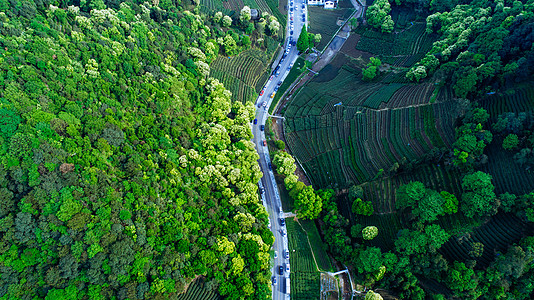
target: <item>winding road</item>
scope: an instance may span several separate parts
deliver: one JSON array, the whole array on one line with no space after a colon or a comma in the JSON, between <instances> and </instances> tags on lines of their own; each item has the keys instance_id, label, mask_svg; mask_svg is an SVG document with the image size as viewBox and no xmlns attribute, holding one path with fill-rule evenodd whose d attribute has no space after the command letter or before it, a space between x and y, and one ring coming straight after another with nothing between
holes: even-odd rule
<instances>
[{"instance_id":1,"label":"winding road","mask_svg":"<svg viewBox=\"0 0 534 300\"><path fill-rule=\"evenodd\" d=\"M289 299L290 294L289 279L290 272L287 271L290 266L287 235L287 230L281 221L284 215L282 209L281 201L272 169L270 166L271 162L267 146L264 146L265 137L265 133L262 129L268 117L268 110L273 100L271 97L286 77L298 56L298 52L296 46L292 46L291 40L296 42L300 34L301 30L307 19L306 0L291 0L287 2L289 6L288 19L286 30L286 39L284 45L284 54L275 71L264 87L262 95L257 98L256 105L256 116L257 124L253 124L252 131L254 136L253 141L256 145L259 156L259 164L264 175L259 183L260 187L264 191L261 196L269 216L271 231L274 233L275 241L273 246L275 253L274 263L272 272L273 276L272 281L276 280L276 284L272 285L272 300ZM280 266L282 266L283 272L278 271Z\"/></svg>"}]
</instances>

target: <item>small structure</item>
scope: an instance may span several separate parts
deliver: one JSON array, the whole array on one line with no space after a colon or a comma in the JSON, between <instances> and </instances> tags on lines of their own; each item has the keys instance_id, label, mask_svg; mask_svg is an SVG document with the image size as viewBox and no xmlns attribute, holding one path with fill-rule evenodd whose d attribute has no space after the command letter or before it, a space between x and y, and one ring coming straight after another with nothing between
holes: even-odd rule
<instances>
[{"instance_id":1,"label":"small structure","mask_svg":"<svg viewBox=\"0 0 534 300\"><path fill-rule=\"evenodd\" d=\"M259 11L256 9L251 9L251 20L259 20L260 16Z\"/></svg>"},{"instance_id":2,"label":"small structure","mask_svg":"<svg viewBox=\"0 0 534 300\"><path fill-rule=\"evenodd\" d=\"M333 9L337 7L338 1L339 0L308 0L308 5L313 6L322 6L326 9Z\"/></svg>"},{"instance_id":3,"label":"small structure","mask_svg":"<svg viewBox=\"0 0 534 300\"><path fill-rule=\"evenodd\" d=\"M325 1L324 5L324 9L334 9L337 1L336 1L329 0Z\"/></svg>"}]
</instances>

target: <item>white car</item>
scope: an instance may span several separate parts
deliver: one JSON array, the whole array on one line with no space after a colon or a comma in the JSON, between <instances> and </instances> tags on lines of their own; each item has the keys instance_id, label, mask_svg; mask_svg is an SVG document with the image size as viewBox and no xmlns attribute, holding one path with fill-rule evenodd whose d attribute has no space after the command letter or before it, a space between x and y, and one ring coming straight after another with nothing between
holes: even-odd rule
<instances>
[{"instance_id":1,"label":"white car","mask_svg":"<svg viewBox=\"0 0 534 300\"><path fill-rule=\"evenodd\" d=\"M289 275L290 271L290 265L288 262L286 265L286 271Z\"/></svg>"}]
</instances>

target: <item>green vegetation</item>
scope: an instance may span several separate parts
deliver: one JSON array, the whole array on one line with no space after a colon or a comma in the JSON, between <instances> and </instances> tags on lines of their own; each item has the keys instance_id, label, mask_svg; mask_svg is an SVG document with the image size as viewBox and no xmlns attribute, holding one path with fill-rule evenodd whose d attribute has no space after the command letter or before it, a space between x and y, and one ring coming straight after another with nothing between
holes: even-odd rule
<instances>
[{"instance_id":1,"label":"green vegetation","mask_svg":"<svg viewBox=\"0 0 534 300\"><path fill-rule=\"evenodd\" d=\"M0 233L1 297L7 299L216 299L267 299L271 296L269 253L274 237L267 227L267 213L258 198L256 185L261 175L249 125L255 108L241 98L235 99L220 81L210 76L210 65L221 55L236 55L250 48L273 50L260 41L276 38L277 30L259 31L244 18L239 22L226 14L199 14L198 1L187 1L178 6L173 3L107 2L82 2L79 8L71 2L53 3L26 1L22 5L0 2L0 117ZM252 74L251 86L263 70ZM276 26L276 20L269 18L268 26Z\"/></svg>"},{"instance_id":2,"label":"green vegetation","mask_svg":"<svg viewBox=\"0 0 534 300\"><path fill-rule=\"evenodd\" d=\"M319 295L320 289L320 274L316 267L312 251L305 232L298 222L287 218L286 223L287 228L291 266L290 270L291 272L291 299L314 299Z\"/></svg>"},{"instance_id":3,"label":"green vegetation","mask_svg":"<svg viewBox=\"0 0 534 300\"><path fill-rule=\"evenodd\" d=\"M320 42L316 42L315 46L319 51L323 51L339 28L338 23L339 20L345 21L351 15L354 10L349 1L344 0L340 2L347 2L350 8L340 7L334 10L324 9L322 7L310 6L307 7L308 13L308 32L315 35L319 34L321 38Z\"/></svg>"},{"instance_id":4,"label":"green vegetation","mask_svg":"<svg viewBox=\"0 0 534 300\"><path fill-rule=\"evenodd\" d=\"M532 74L533 50L529 36L534 18L532 1L469 1L464 3L440 1L375 1L367 10L367 26L360 22L335 58L304 86L290 101L284 112L287 147L301 162L315 187L336 189L337 199L323 199L323 210L319 217L324 240L334 258L353 269L352 278L376 292L366 294L369 298L387 296L402 299L530 299L534 291L530 286L534 273L530 267L534 257L534 240L532 234L534 187L534 131Z\"/></svg>"},{"instance_id":5,"label":"green vegetation","mask_svg":"<svg viewBox=\"0 0 534 300\"><path fill-rule=\"evenodd\" d=\"M375 28L380 29L381 32L389 33L393 30L394 26L394 22L389 14L391 10L391 6L388 0L376 0L366 11L366 17L369 24L370 25Z\"/></svg>"}]
</instances>

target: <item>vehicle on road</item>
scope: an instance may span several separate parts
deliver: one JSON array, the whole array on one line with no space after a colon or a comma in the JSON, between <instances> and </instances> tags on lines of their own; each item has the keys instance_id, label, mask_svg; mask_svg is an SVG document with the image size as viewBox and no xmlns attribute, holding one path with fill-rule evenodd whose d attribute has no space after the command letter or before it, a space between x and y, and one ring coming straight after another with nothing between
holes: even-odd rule
<instances>
[{"instance_id":1,"label":"vehicle on road","mask_svg":"<svg viewBox=\"0 0 534 300\"><path fill-rule=\"evenodd\" d=\"M258 108L260 108L262 104L263 103L258 103Z\"/></svg>"},{"instance_id":2,"label":"vehicle on road","mask_svg":"<svg viewBox=\"0 0 534 300\"><path fill-rule=\"evenodd\" d=\"M265 192L264 187L260 187L260 193L263 194Z\"/></svg>"},{"instance_id":3,"label":"vehicle on road","mask_svg":"<svg viewBox=\"0 0 534 300\"><path fill-rule=\"evenodd\" d=\"M276 93L277 92L273 92L270 97L270 98L274 98L274 97Z\"/></svg>"},{"instance_id":4,"label":"vehicle on road","mask_svg":"<svg viewBox=\"0 0 534 300\"><path fill-rule=\"evenodd\" d=\"M285 226L285 219L284 218L280 218L280 220L281 226Z\"/></svg>"},{"instance_id":5,"label":"vehicle on road","mask_svg":"<svg viewBox=\"0 0 534 300\"><path fill-rule=\"evenodd\" d=\"M274 78L274 75L273 75L268 79L271 80Z\"/></svg>"},{"instance_id":6,"label":"vehicle on road","mask_svg":"<svg viewBox=\"0 0 534 300\"><path fill-rule=\"evenodd\" d=\"M285 258L288 259L289 259L289 251L287 250L285 250Z\"/></svg>"},{"instance_id":7,"label":"vehicle on road","mask_svg":"<svg viewBox=\"0 0 534 300\"><path fill-rule=\"evenodd\" d=\"M266 107L267 103L265 100L262 104L263 107Z\"/></svg>"},{"instance_id":8,"label":"vehicle on road","mask_svg":"<svg viewBox=\"0 0 534 300\"><path fill-rule=\"evenodd\" d=\"M274 258L277 258L277 251L274 251Z\"/></svg>"},{"instance_id":9,"label":"vehicle on road","mask_svg":"<svg viewBox=\"0 0 534 300\"><path fill-rule=\"evenodd\" d=\"M294 31L292 30L290 30L290 35L293 35Z\"/></svg>"},{"instance_id":10,"label":"vehicle on road","mask_svg":"<svg viewBox=\"0 0 534 300\"><path fill-rule=\"evenodd\" d=\"M290 292L290 278L288 277L285 278L285 282L286 294L288 294L289 296Z\"/></svg>"},{"instance_id":11,"label":"vehicle on road","mask_svg":"<svg viewBox=\"0 0 534 300\"><path fill-rule=\"evenodd\" d=\"M286 272L289 273L290 273L290 265L288 262L286 265Z\"/></svg>"},{"instance_id":12,"label":"vehicle on road","mask_svg":"<svg viewBox=\"0 0 534 300\"><path fill-rule=\"evenodd\" d=\"M282 82L283 81L279 81L277 84L277 86L281 86Z\"/></svg>"},{"instance_id":13,"label":"vehicle on road","mask_svg":"<svg viewBox=\"0 0 534 300\"><path fill-rule=\"evenodd\" d=\"M279 88L278 86L276 87L275 87L274 91L277 92Z\"/></svg>"},{"instance_id":14,"label":"vehicle on road","mask_svg":"<svg viewBox=\"0 0 534 300\"><path fill-rule=\"evenodd\" d=\"M277 281L275 276L273 276L272 279L272 284L275 285L277 284Z\"/></svg>"},{"instance_id":15,"label":"vehicle on road","mask_svg":"<svg viewBox=\"0 0 534 300\"><path fill-rule=\"evenodd\" d=\"M263 146L267 146L267 143L265 139L263 142Z\"/></svg>"},{"instance_id":16,"label":"vehicle on road","mask_svg":"<svg viewBox=\"0 0 534 300\"><path fill-rule=\"evenodd\" d=\"M279 274L282 275L284 274L284 269L282 265L280 265L279 268Z\"/></svg>"},{"instance_id":17,"label":"vehicle on road","mask_svg":"<svg viewBox=\"0 0 534 300\"><path fill-rule=\"evenodd\" d=\"M302 9L305 9L305 4L302 4Z\"/></svg>"},{"instance_id":18,"label":"vehicle on road","mask_svg":"<svg viewBox=\"0 0 534 300\"><path fill-rule=\"evenodd\" d=\"M285 236L285 232L282 228L280 231L280 232L282 236Z\"/></svg>"},{"instance_id":19,"label":"vehicle on road","mask_svg":"<svg viewBox=\"0 0 534 300\"><path fill-rule=\"evenodd\" d=\"M254 119L253 124L256 125L257 123L257 119Z\"/></svg>"},{"instance_id":20,"label":"vehicle on road","mask_svg":"<svg viewBox=\"0 0 534 300\"><path fill-rule=\"evenodd\" d=\"M272 165L270 161L268 164L269 170L272 170Z\"/></svg>"},{"instance_id":21,"label":"vehicle on road","mask_svg":"<svg viewBox=\"0 0 534 300\"><path fill-rule=\"evenodd\" d=\"M264 131L265 126L263 125L260 126L260 131Z\"/></svg>"},{"instance_id":22,"label":"vehicle on road","mask_svg":"<svg viewBox=\"0 0 534 300\"><path fill-rule=\"evenodd\" d=\"M264 90L261 90L259 95L262 96L264 94Z\"/></svg>"}]
</instances>

